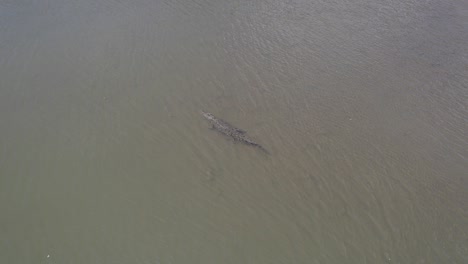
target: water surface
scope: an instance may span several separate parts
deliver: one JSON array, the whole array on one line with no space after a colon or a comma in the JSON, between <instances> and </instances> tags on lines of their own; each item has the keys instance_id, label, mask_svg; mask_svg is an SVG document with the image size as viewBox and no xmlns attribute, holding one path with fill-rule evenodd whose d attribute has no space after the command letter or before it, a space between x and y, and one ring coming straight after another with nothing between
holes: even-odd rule
<instances>
[{"instance_id":1,"label":"water surface","mask_svg":"<svg viewBox=\"0 0 468 264\"><path fill-rule=\"evenodd\" d=\"M0 6L0 263L370 263L468 263L468 44L468 2L461 0L396 1L372 0L336 1L275 0L263 1L224 1L202 0L188 1L48 0L2 0ZM272 153L268 156L249 146L235 144L210 129L199 110L208 111L248 131L249 135Z\"/></svg>"}]
</instances>

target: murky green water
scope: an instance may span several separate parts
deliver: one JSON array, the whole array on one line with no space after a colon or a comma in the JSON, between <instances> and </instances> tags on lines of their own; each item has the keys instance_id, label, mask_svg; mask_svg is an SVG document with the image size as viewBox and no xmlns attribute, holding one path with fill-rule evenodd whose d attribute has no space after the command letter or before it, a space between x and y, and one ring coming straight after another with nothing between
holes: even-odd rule
<instances>
[{"instance_id":1,"label":"murky green water","mask_svg":"<svg viewBox=\"0 0 468 264\"><path fill-rule=\"evenodd\" d=\"M468 2L461 0L447 1L391 0L317 1L295 0L244 1L66 0L0 0L0 263L271 263L468 263L468 44ZM268 156L254 148L233 143L210 129L199 110L209 111L248 131L249 135L272 153Z\"/></svg>"}]
</instances>

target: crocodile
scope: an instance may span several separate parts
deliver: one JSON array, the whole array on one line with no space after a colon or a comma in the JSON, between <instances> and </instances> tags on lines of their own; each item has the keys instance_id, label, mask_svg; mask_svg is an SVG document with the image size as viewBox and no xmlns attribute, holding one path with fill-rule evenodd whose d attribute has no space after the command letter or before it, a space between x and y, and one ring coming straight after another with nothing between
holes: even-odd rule
<instances>
[{"instance_id":1,"label":"crocodile","mask_svg":"<svg viewBox=\"0 0 468 264\"><path fill-rule=\"evenodd\" d=\"M259 149L268 154L270 153L263 147L259 144L255 142L246 135L247 133L246 131L235 127L229 123L221 119L216 117L212 114L207 112L201 111L202 115L211 123L212 129L217 131L227 136L232 138L234 141L259 148Z\"/></svg>"}]
</instances>

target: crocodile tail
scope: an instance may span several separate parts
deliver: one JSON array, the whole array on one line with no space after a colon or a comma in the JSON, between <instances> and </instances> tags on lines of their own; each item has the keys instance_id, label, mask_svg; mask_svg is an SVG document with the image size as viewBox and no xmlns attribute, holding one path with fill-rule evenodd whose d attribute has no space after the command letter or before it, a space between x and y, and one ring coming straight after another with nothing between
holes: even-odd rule
<instances>
[{"instance_id":1,"label":"crocodile tail","mask_svg":"<svg viewBox=\"0 0 468 264\"><path fill-rule=\"evenodd\" d=\"M271 154L268 150L263 147L261 147L261 150L265 153L269 155L271 155Z\"/></svg>"},{"instance_id":2,"label":"crocodile tail","mask_svg":"<svg viewBox=\"0 0 468 264\"><path fill-rule=\"evenodd\" d=\"M258 144L253 145L255 146L265 153L269 155L270 155L270 152L262 146Z\"/></svg>"}]
</instances>

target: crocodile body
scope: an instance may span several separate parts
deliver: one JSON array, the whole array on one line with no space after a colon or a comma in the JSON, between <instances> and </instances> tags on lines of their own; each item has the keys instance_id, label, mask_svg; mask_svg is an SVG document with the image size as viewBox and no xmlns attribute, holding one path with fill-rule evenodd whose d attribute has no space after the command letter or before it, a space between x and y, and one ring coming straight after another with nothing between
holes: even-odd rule
<instances>
[{"instance_id":1,"label":"crocodile body","mask_svg":"<svg viewBox=\"0 0 468 264\"><path fill-rule=\"evenodd\" d=\"M213 114L201 111L203 116L211 123L213 129L231 138L235 141L248 145L256 147L267 153L268 152L264 147L250 139L246 134L246 131L235 127L229 123L221 119L214 116Z\"/></svg>"}]
</instances>

